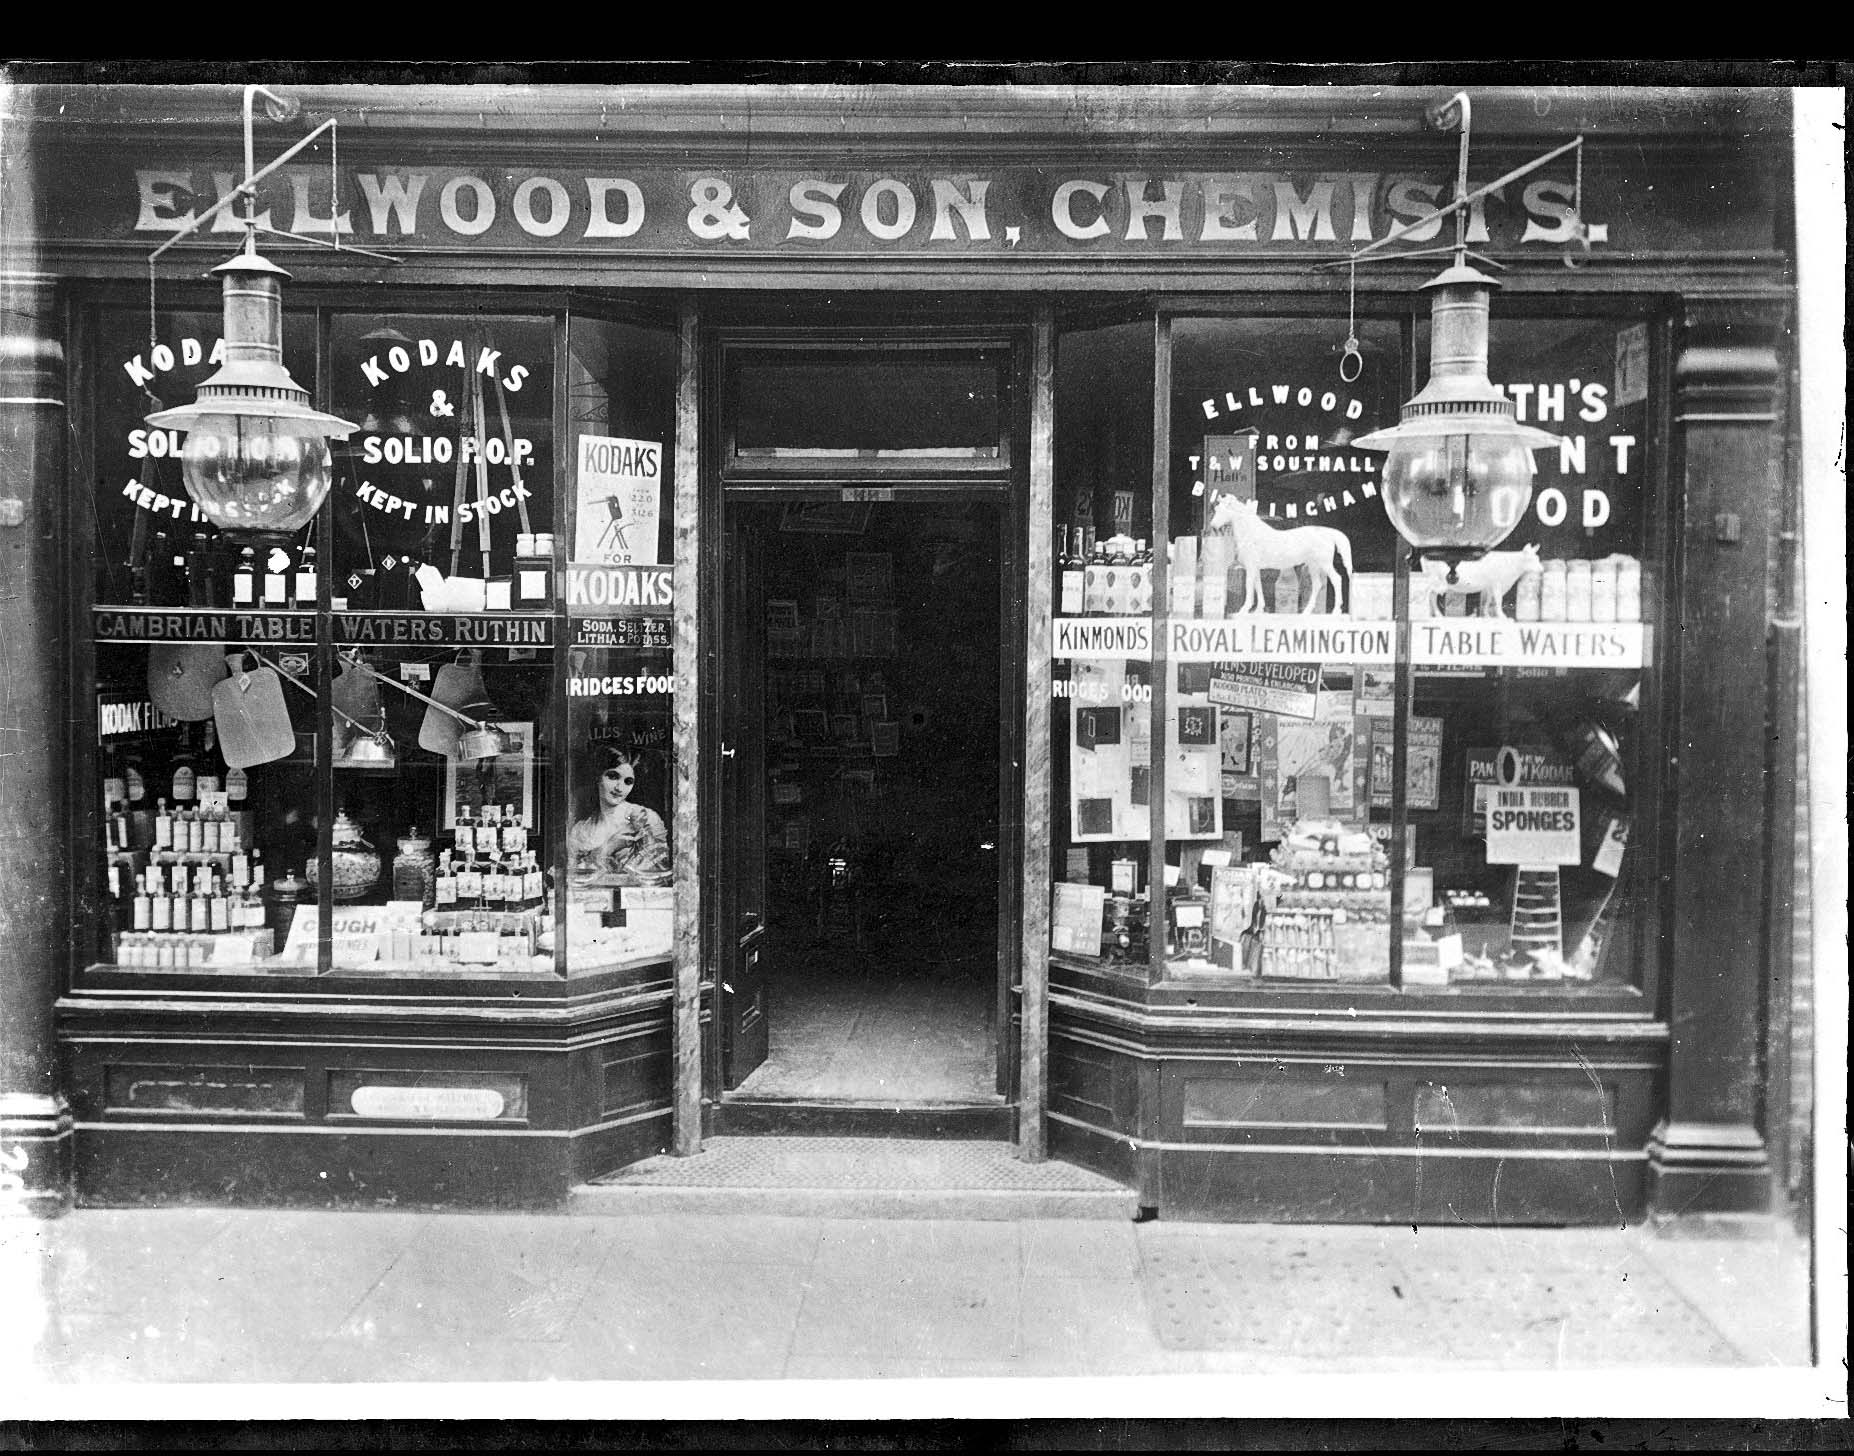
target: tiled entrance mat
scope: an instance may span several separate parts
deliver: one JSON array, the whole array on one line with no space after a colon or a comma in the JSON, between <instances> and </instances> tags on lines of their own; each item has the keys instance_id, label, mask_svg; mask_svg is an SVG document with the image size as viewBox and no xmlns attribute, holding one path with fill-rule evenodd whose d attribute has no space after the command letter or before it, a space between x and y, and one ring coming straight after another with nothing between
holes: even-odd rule
<instances>
[{"instance_id":1,"label":"tiled entrance mat","mask_svg":"<svg viewBox=\"0 0 1854 1456\"><path fill-rule=\"evenodd\" d=\"M1168 1349L1236 1352L1318 1360L1433 1360L1511 1368L1592 1368L1619 1365L1732 1365L1741 1359L1721 1336L1671 1285L1620 1241L1594 1239L1575 1231L1490 1239L1487 1232L1308 1229L1304 1235L1276 1227L1203 1231L1157 1226L1141 1232L1142 1275L1159 1340Z\"/></svg>"}]
</instances>

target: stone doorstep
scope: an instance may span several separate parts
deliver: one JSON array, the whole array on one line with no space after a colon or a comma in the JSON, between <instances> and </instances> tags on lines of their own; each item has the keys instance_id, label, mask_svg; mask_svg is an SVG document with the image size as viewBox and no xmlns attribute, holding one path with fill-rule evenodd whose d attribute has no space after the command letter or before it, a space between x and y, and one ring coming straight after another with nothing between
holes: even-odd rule
<instances>
[{"instance_id":1,"label":"stone doorstep","mask_svg":"<svg viewBox=\"0 0 1854 1456\"><path fill-rule=\"evenodd\" d=\"M896 1219L1006 1221L1061 1219L1131 1222L1137 1213L1137 1195L1131 1190L1109 1192L977 1189L915 1189L719 1187L647 1185L585 1185L571 1191L565 1213L590 1216L691 1215L739 1216L753 1215L842 1219Z\"/></svg>"},{"instance_id":2,"label":"stone doorstep","mask_svg":"<svg viewBox=\"0 0 1854 1456\"><path fill-rule=\"evenodd\" d=\"M836 1136L832 1137L736 1136L711 1137L695 1158L653 1157L579 1188L570 1195L569 1211L605 1214L767 1214L837 1218L876 1217L934 1219L1079 1219L1132 1220L1138 1211L1135 1192L1087 1170L1055 1160L1037 1164L1019 1162L1005 1142Z\"/></svg>"}]
</instances>

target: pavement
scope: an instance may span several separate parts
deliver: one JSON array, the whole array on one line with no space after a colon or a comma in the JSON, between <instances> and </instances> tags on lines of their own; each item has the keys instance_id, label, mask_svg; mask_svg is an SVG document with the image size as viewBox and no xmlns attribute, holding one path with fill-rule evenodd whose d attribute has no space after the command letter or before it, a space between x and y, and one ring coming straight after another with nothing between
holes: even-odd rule
<instances>
[{"instance_id":1,"label":"pavement","mask_svg":"<svg viewBox=\"0 0 1854 1456\"><path fill-rule=\"evenodd\" d=\"M755 1212L624 1211L608 1197L552 1213L82 1209L55 1221L0 1220L0 1410L96 1410L95 1399L142 1388L268 1385L271 1411L313 1406L324 1383L407 1391L463 1382L545 1383L555 1412L575 1382L747 1382L765 1412L768 1394L831 1380L838 1395L875 1392L891 1414L909 1382L984 1379L992 1388L1077 1390L1058 1408L1077 1411L1118 1383L1187 1376L1218 1405L1244 1390L1282 1395L1307 1378L1353 1377L1486 1393L1492 1375L1603 1376L1620 1390L1671 1391L1654 1371L1682 1372L1704 1404L1747 1376L1785 1372L1845 1392L1845 1367L1811 1371L1808 1251L1785 1223L1763 1219L1696 1236L1643 1226L1561 1229L1210 1224L1099 1218L843 1217Z\"/></svg>"}]
</instances>

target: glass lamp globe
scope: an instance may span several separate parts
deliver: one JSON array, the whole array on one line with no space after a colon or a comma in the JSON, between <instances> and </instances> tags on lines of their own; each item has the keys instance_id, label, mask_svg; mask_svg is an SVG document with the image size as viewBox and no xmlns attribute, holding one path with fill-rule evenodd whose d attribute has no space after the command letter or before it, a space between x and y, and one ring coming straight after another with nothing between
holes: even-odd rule
<instances>
[{"instance_id":1,"label":"glass lamp globe","mask_svg":"<svg viewBox=\"0 0 1854 1456\"><path fill-rule=\"evenodd\" d=\"M308 523L325 499L332 480L332 459L326 436L316 427L288 417L209 413L198 416L189 427L181 457L185 485L204 515L219 529L244 534L289 535Z\"/></svg>"},{"instance_id":2,"label":"glass lamp globe","mask_svg":"<svg viewBox=\"0 0 1854 1456\"><path fill-rule=\"evenodd\" d=\"M1399 424L1356 438L1354 447L1387 452L1380 487L1389 519L1406 541L1424 556L1448 561L1452 581L1456 565L1501 544L1516 528L1532 497L1533 450L1558 443L1555 435L1518 422L1513 401L1487 377L1489 302L1496 281L1459 261L1424 286L1432 290L1431 379L1403 408Z\"/></svg>"},{"instance_id":3,"label":"glass lamp globe","mask_svg":"<svg viewBox=\"0 0 1854 1456\"><path fill-rule=\"evenodd\" d=\"M350 422L316 410L282 363L281 269L257 254L250 236L243 253L212 271L223 275L224 364L199 386L195 403L147 416L148 424L187 433L181 453L183 480L200 511L223 532L280 542L309 522L326 498L333 474L328 438L346 439L356 427Z\"/></svg>"},{"instance_id":4,"label":"glass lamp globe","mask_svg":"<svg viewBox=\"0 0 1854 1456\"><path fill-rule=\"evenodd\" d=\"M1508 435L1408 435L1393 442L1383 466L1381 491L1391 523L1412 546L1427 555L1465 559L1496 547L1514 531L1531 499L1535 469L1531 445Z\"/></svg>"}]
</instances>

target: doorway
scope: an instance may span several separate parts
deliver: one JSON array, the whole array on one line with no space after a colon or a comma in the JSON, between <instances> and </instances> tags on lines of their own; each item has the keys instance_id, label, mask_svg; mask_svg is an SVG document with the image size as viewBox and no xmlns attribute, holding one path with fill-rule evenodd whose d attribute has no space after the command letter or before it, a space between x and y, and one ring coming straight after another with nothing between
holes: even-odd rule
<instances>
[{"instance_id":1,"label":"doorway","mask_svg":"<svg viewBox=\"0 0 1854 1456\"><path fill-rule=\"evenodd\" d=\"M718 991L722 1095L740 1100L909 1107L1002 1104L1008 1079L1000 1021L1008 1021L1009 938L1004 929L1013 784L1007 734L1007 511L1003 496L980 485L764 494L725 503L721 869L738 942Z\"/></svg>"}]
</instances>

